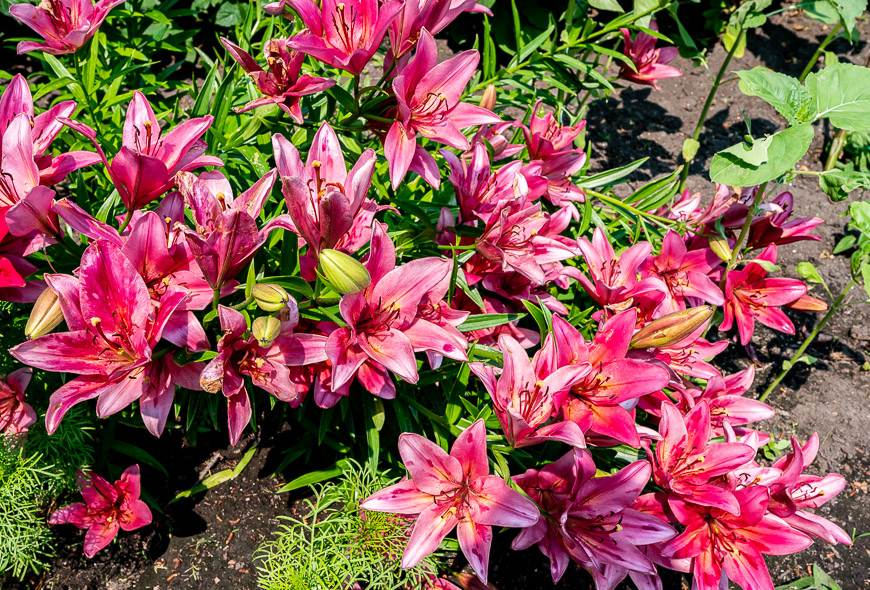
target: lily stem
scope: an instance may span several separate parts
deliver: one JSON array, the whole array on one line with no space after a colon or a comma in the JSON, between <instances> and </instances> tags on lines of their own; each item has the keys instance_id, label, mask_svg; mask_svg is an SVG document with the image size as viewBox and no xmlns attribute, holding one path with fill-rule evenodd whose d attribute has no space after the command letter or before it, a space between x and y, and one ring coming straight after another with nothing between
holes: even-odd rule
<instances>
[{"instance_id":1,"label":"lily stem","mask_svg":"<svg viewBox=\"0 0 870 590\"><path fill-rule=\"evenodd\" d=\"M835 38L839 33L842 27L841 23L837 23L819 45L807 64L799 77L799 81L803 82L812 70L818 61L820 57L826 48Z\"/></svg>"},{"instance_id":2,"label":"lily stem","mask_svg":"<svg viewBox=\"0 0 870 590\"><path fill-rule=\"evenodd\" d=\"M131 209L127 211L124 219L119 227L118 232L119 234L123 233L130 223L132 219L134 211Z\"/></svg>"},{"instance_id":3,"label":"lily stem","mask_svg":"<svg viewBox=\"0 0 870 590\"><path fill-rule=\"evenodd\" d=\"M740 34L732 43L732 45L718 71L703 106L697 122L692 134L691 139L698 142L710 109L720 86L725 73L731 62L740 44L740 37L746 35L746 31L741 28ZM681 192L684 188L689 174L690 164L694 161L696 154L685 161L681 174L679 187L677 193Z\"/></svg>"},{"instance_id":4,"label":"lily stem","mask_svg":"<svg viewBox=\"0 0 870 590\"><path fill-rule=\"evenodd\" d=\"M798 358L799 360L807 349L814 341L827 324L830 319L836 314L844 302L847 295L856 284L854 280L850 279L837 297L832 303L825 315L819 320L803 342L791 357L787 363L783 363L783 367L775 379L771 382L758 399L763 402L774 392L793 367Z\"/></svg>"},{"instance_id":5,"label":"lily stem","mask_svg":"<svg viewBox=\"0 0 870 590\"><path fill-rule=\"evenodd\" d=\"M747 216L742 227L737 240L732 250L731 255L726 268L726 273L734 269L739 259L740 253L746 243L754 216L761 202L768 183L764 182L758 187L751 206L747 212Z\"/></svg>"}]
</instances>

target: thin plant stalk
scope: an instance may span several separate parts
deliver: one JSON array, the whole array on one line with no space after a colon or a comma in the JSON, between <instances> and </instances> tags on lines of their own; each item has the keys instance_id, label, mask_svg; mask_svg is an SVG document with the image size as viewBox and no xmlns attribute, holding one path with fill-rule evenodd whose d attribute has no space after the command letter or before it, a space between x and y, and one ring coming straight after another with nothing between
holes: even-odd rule
<instances>
[{"instance_id":1,"label":"thin plant stalk","mask_svg":"<svg viewBox=\"0 0 870 590\"><path fill-rule=\"evenodd\" d=\"M722 81L722 79L735 54L740 41L740 36L746 35L745 31L741 31L740 35L733 43L718 71L703 106L697 122L691 137L696 143L699 139L704 125L707 119L708 114ZM681 192L684 189L689 173L690 164L694 161L695 155L685 163L681 175L679 187L677 192Z\"/></svg>"},{"instance_id":2,"label":"thin plant stalk","mask_svg":"<svg viewBox=\"0 0 870 590\"><path fill-rule=\"evenodd\" d=\"M841 23L839 23L833 27L829 33L820 44L806 65L799 78L802 83L812 70L827 47L836 37L842 28Z\"/></svg>"},{"instance_id":3,"label":"thin plant stalk","mask_svg":"<svg viewBox=\"0 0 870 590\"><path fill-rule=\"evenodd\" d=\"M746 244L754 215L760 204L768 184L765 182L759 186L755 194L751 207L747 212L747 216L742 227L737 240L732 250L730 258L727 265L724 279L728 272L734 269L739 259L740 252Z\"/></svg>"},{"instance_id":4,"label":"thin plant stalk","mask_svg":"<svg viewBox=\"0 0 870 590\"><path fill-rule=\"evenodd\" d=\"M758 399L761 401L765 401L773 391L774 392L793 367L797 359L800 359L807 349L814 341L827 324L830 319L835 315L842 305L847 295L856 284L854 280L850 280L832 303L830 307L823 317L818 321L812 330L800 346L791 357L787 363L783 363L783 367L775 379L771 382Z\"/></svg>"}]
</instances>

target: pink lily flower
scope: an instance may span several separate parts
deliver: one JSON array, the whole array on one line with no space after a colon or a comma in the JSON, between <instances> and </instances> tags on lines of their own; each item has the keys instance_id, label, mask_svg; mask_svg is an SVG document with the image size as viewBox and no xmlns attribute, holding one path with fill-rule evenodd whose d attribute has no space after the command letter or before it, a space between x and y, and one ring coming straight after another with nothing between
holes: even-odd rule
<instances>
[{"instance_id":1,"label":"pink lily flower","mask_svg":"<svg viewBox=\"0 0 870 590\"><path fill-rule=\"evenodd\" d=\"M395 20L391 24L389 30L389 37L393 57L397 59L415 47L423 29L429 31L433 36L438 34L464 12L481 12L492 15L491 11L474 0L408 0L403 3L402 9Z\"/></svg>"},{"instance_id":2,"label":"pink lily flower","mask_svg":"<svg viewBox=\"0 0 870 590\"><path fill-rule=\"evenodd\" d=\"M561 235L570 222L570 212L566 207L551 215L543 211L539 203L530 203L523 201L503 201L489 217L482 235L476 239L476 255L467 265L470 283L476 282L474 277L492 273L497 274L518 273L533 286L543 286L561 278L562 286L567 286L567 277L579 278L580 273L572 273L560 263L577 255L579 251L574 240Z\"/></svg>"},{"instance_id":3,"label":"pink lily flower","mask_svg":"<svg viewBox=\"0 0 870 590\"><path fill-rule=\"evenodd\" d=\"M20 255L11 256L0 250L0 289L19 289L25 287L26 283L25 276L36 270L29 265ZM7 208L0 208L0 244L4 241L8 234L8 229L6 221Z\"/></svg>"},{"instance_id":4,"label":"pink lily flower","mask_svg":"<svg viewBox=\"0 0 870 590\"><path fill-rule=\"evenodd\" d=\"M302 125L301 97L321 92L334 85L336 81L307 75L300 75L304 54L288 48L288 39L272 39L265 44L264 53L269 70L264 70L251 55L227 39L222 37L221 42L236 62L247 72L263 96L233 110L239 114L266 105L276 104L296 122Z\"/></svg>"},{"instance_id":5,"label":"pink lily flower","mask_svg":"<svg viewBox=\"0 0 870 590\"><path fill-rule=\"evenodd\" d=\"M713 432L709 407L706 401L701 401L684 417L670 401L662 403L659 431L663 439L655 444L655 452L649 451L649 443L645 442L652 465L654 481L663 489L687 501L724 510L736 514L740 509L734 494L717 478L743 465L755 456L755 450L747 445L739 443L710 443Z\"/></svg>"},{"instance_id":6,"label":"pink lily flower","mask_svg":"<svg viewBox=\"0 0 870 590\"><path fill-rule=\"evenodd\" d=\"M372 280L363 291L343 296L339 306L341 315L347 325L332 332L327 340L326 353L332 365L332 387L341 387L355 376L365 388L373 394L386 399L394 399L396 391L388 372L394 373L406 382L416 383L419 379L414 351L428 351L461 361L466 361L467 340L444 316L443 306L439 306L441 321L433 313L433 303L441 302L448 288L452 265L449 260L429 257L415 260L400 266L395 265L395 247L380 224L374 226L369 254L364 264Z\"/></svg>"},{"instance_id":7,"label":"pink lily flower","mask_svg":"<svg viewBox=\"0 0 870 590\"><path fill-rule=\"evenodd\" d=\"M780 194L769 203L762 205L763 214L752 221L749 237L747 242L751 247L760 248L773 244L783 245L805 240L819 241L822 237L811 232L825 221L818 217L790 219L794 209L794 199L792 194L786 191Z\"/></svg>"},{"instance_id":8,"label":"pink lily flower","mask_svg":"<svg viewBox=\"0 0 870 590\"><path fill-rule=\"evenodd\" d=\"M720 371L709 362L717 355L726 349L730 343L726 340L711 342L699 336L680 341L669 346L653 349L650 353L639 351L630 351L629 356L633 358L646 358L648 354L666 366L672 373L672 380L679 380L680 376L694 377L701 379L711 379L720 375Z\"/></svg>"},{"instance_id":9,"label":"pink lily flower","mask_svg":"<svg viewBox=\"0 0 870 590\"><path fill-rule=\"evenodd\" d=\"M768 486L771 492L769 511L784 520L794 529L832 544L852 545L851 536L839 526L825 518L807 510L820 507L840 494L846 486L846 479L839 474L831 473L823 477L802 473L814 461L819 447L819 436L815 432L802 446L796 438L792 437L792 452L776 460L771 467L780 471L780 477Z\"/></svg>"},{"instance_id":10,"label":"pink lily flower","mask_svg":"<svg viewBox=\"0 0 870 590\"><path fill-rule=\"evenodd\" d=\"M570 504L561 517L563 541L570 556L591 572L600 571L608 565L646 574L656 575L655 564L640 547L664 542L673 538L676 534L673 528L655 516L637 510L632 507L650 478L651 470L649 463L637 460L610 476L594 477L594 470L583 469L577 471L578 480L573 487Z\"/></svg>"},{"instance_id":11,"label":"pink lily flower","mask_svg":"<svg viewBox=\"0 0 870 590\"><path fill-rule=\"evenodd\" d=\"M87 529L84 541L84 555L89 558L110 544L120 530L130 532L146 526L152 522L152 515L150 509L140 498L141 491L140 470L138 464L127 468L118 480L111 483L101 476L93 472L88 475L79 474L78 485L84 502L75 503L61 508L48 517L51 525L71 524L80 529Z\"/></svg>"},{"instance_id":12,"label":"pink lily flower","mask_svg":"<svg viewBox=\"0 0 870 590\"><path fill-rule=\"evenodd\" d=\"M801 551L813 543L811 538L795 530L777 516L767 513L769 491L763 486L754 486L734 492L741 510L739 515L718 509L675 500L669 504L677 519L685 528L681 534L669 542L663 553L678 558L693 558L693 586L699 590L720 590L723 578L729 579L745 590L773 590L774 586L764 560L764 555L785 555Z\"/></svg>"},{"instance_id":13,"label":"pink lily flower","mask_svg":"<svg viewBox=\"0 0 870 590\"><path fill-rule=\"evenodd\" d=\"M147 98L139 91L135 91L127 110L123 133L122 146L110 163L96 139L96 132L88 126L65 119L64 123L82 134L93 143L108 172L128 212L139 209L161 196L172 187L179 172L188 171L204 166L223 166L222 161L216 157L204 155L206 144L201 139L212 124L213 117L209 115L185 121L164 134Z\"/></svg>"},{"instance_id":14,"label":"pink lily flower","mask_svg":"<svg viewBox=\"0 0 870 590\"><path fill-rule=\"evenodd\" d=\"M591 242L585 238L578 239L578 245L586 262L591 280L582 274L576 278L592 299L602 307L617 306L621 309L635 296L649 292L662 294L667 289L660 279L649 277L638 280L640 267L651 254L651 245L645 241L633 245L617 256L605 234L600 228L595 228Z\"/></svg>"},{"instance_id":15,"label":"pink lily flower","mask_svg":"<svg viewBox=\"0 0 870 590\"><path fill-rule=\"evenodd\" d=\"M43 0L38 6L26 2L9 6L9 14L30 28L44 39L43 43L24 41L20 42L17 47L18 54L39 50L52 55L72 54L85 44L95 33L113 8L125 0L100 0L95 3L91 0Z\"/></svg>"},{"instance_id":16,"label":"pink lily flower","mask_svg":"<svg viewBox=\"0 0 870 590\"><path fill-rule=\"evenodd\" d=\"M602 325L591 342L587 343L579 332L560 316L553 316L553 328L543 345L543 357L549 370L572 365L588 365L590 369L583 378L573 384L568 398L562 408L563 415L578 424L584 432L590 431L635 446L640 444L634 418L630 410L638 398L662 389L669 381L668 370L655 364L626 357L635 324L636 311L628 310L614 316Z\"/></svg>"},{"instance_id":17,"label":"pink lily flower","mask_svg":"<svg viewBox=\"0 0 870 590\"><path fill-rule=\"evenodd\" d=\"M509 336L503 335L497 340L504 359L502 372L498 375L492 366L476 362L469 365L472 372L480 378L492 399L495 411L507 439L513 447L518 448L555 440L580 448L586 447L581 429L573 422L567 420L547 424L557 413L557 399L565 396L572 383L590 371L591 367L584 365L574 365L562 367L551 373L547 372L540 359L540 352L531 360L520 344Z\"/></svg>"},{"instance_id":18,"label":"pink lily flower","mask_svg":"<svg viewBox=\"0 0 870 590\"><path fill-rule=\"evenodd\" d=\"M384 140L385 155L389 163L391 184L395 190L401 183L414 160L418 160L418 166L424 168L428 165L419 162L425 152L416 144L418 135L463 151L470 149L468 140L460 130L470 126L501 122L499 118L487 109L461 101L461 95L475 71L479 60L479 53L474 50L464 51L438 64L436 43L431 34L424 29L421 33L414 56L401 68L391 84L398 103L394 120Z\"/></svg>"},{"instance_id":19,"label":"pink lily flower","mask_svg":"<svg viewBox=\"0 0 870 590\"><path fill-rule=\"evenodd\" d=\"M178 190L193 214L195 229L181 224L176 225L183 233L188 244L204 277L212 288L219 291L240 272L266 240L270 229L258 230L256 221L274 185L277 175L277 170L271 170L246 191L234 198L228 181L219 172L205 173L198 178L190 173L182 172L177 175Z\"/></svg>"},{"instance_id":20,"label":"pink lily flower","mask_svg":"<svg viewBox=\"0 0 870 590\"><path fill-rule=\"evenodd\" d=\"M60 217L73 229L93 240L105 240L118 246L144 280L153 301L159 301L167 291L176 290L186 293L187 297L168 321L162 335L163 339L192 352L200 352L210 347L203 327L193 312L203 309L212 303L213 289L205 279L184 237L174 235L174 226L184 221L182 200L178 193L172 193L162 201L156 211L135 212L125 234L120 236L114 228L95 219L71 201L62 198L54 206Z\"/></svg>"},{"instance_id":21,"label":"pink lily flower","mask_svg":"<svg viewBox=\"0 0 870 590\"><path fill-rule=\"evenodd\" d=\"M28 368L21 368L0 379L0 434L11 435L18 435L26 433L29 428L36 420L36 414L32 407L25 401L25 391L31 379L32 371Z\"/></svg>"},{"instance_id":22,"label":"pink lily flower","mask_svg":"<svg viewBox=\"0 0 870 590\"><path fill-rule=\"evenodd\" d=\"M711 423L716 434L721 435L724 431L724 424L726 420L734 428L755 422L769 419L774 416L774 410L766 404L755 399L744 397L754 380L755 368L750 365L747 369L731 375L723 376L717 376L710 378L702 392L694 390L689 395L698 394L691 400L694 404L703 400L710 406Z\"/></svg>"},{"instance_id":23,"label":"pink lily flower","mask_svg":"<svg viewBox=\"0 0 870 590\"><path fill-rule=\"evenodd\" d=\"M754 333L756 321L775 330L792 335L796 332L793 324L780 307L797 301L807 293L807 287L801 280L785 278L768 278L766 268L755 262L749 262L743 269L731 271L726 275L724 317L719 327L719 331L729 331L736 322L741 344L746 345L750 342ZM776 262L776 246L771 243L756 259L772 263Z\"/></svg>"},{"instance_id":24,"label":"pink lily flower","mask_svg":"<svg viewBox=\"0 0 870 590\"><path fill-rule=\"evenodd\" d=\"M0 96L0 136L3 146L0 150L0 167L4 172L0 181L0 206L11 206L24 199L35 185L50 186L63 180L72 171L99 162L99 155L86 151L74 151L53 156L47 153L54 140L64 127L60 119L71 116L76 107L75 101L61 101L39 115L35 115L32 97L27 81L22 75L16 74ZM18 120L22 114L27 120ZM7 154L6 158L1 157L3 152Z\"/></svg>"},{"instance_id":25,"label":"pink lily flower","mask_svg":"<svg viewBox=\"0 0 870 590\"><path fill-rule=\"evenodd\" d=\"M437 549L446 536L456 527L460 548L480 580L486 585L493 526L530 527L538 521L539 513L534 503L509 487L501 477L490 475L486 449L486 430L482 421L478 420L459 435L448 454L437 445L416 434L404 433L399 438L399 452L411 477L379 491L362 502L361 507L366 510L418 515L402 560L402 567L412 567Z\"/></svg>"},{"instance_id":26,"label":"pink lily flower","mask_svg":"<svg viewBox=\"0 0 870 590\"><path fill-rule=\"evenodd\" d=\"M659 279L667 286L666 295L656 312L663 315L686 309L687 305L686 297L706 302L719 307L725 302L720 289L708 276L714 268L722 263L715 254L708 248L688 251L682 237L670 229L663 240L661 254L648 259L641 265L641 271L644 276L651 276Z\"/></svg>"},{"instance_id":27,"label":"pink lily flower","mask_svg":"<svg viewBox=\"0 0 870 590\"><path fill-rule=\"evenodd\" d=\"M515 550L523 550L535 545L549 559L551 575L554 583L558 583L572 560L564 540L561 518L572 502L573 495L579 483L586 481L594 475L596 469L591 454L586 450L573 449L554 462L546 465L539 469L529 469L524 473L513 477L513 481L536 503L541 511L541 518L533 525L522 530L514 540L511 547Z\"/></svg>"},{"instance_id":28,"label":"pink lily flower","mask_svg":"<svg viewBox=\"0 0 870 590\"><path fill-rule=\"evenodd\" d=\"M450 167L449 180L453 186L459 208L460 222L470 223L478 219L488 222L491 218L493 212L505 201L524 201L528 195L528 187L524 178L520 173L522 162L513 161L496 170L492 169L488 152L485 145L476 141L471 147L469 159L461 159L447 150L440 151Z\"/></svg>"},{"instance_id":29,"label":"pink lily flower","mask_svg":"<svg viewBox=\"0 0 870 590\"><path fill-rule=\"evenodd\" d=\"M348 172L338 138L330 126L325 122L316 132L304 165L297 149L280 134L273 135L273 146L278 172L282 180L282 188L290 219L283 215L270 222L269 227L282 227L299 235L309 247L301 262L304 278L314 279L314 271L320 251L329 247L352 255L370 241L374 215L379 209L376 203L367 197L376 161L374 150L366 149Z\"/></svg>"},{"instance_id":30,"label":"pink lily flower","mask_svg":"<svg viewBox=\"0 0 870 590\"><path fill-rule=\"evenodd\" d=\"M218 311L222 332L217 349L217 354L203 369L200 378L201 388L210 393L222 392L227 400L227 416L231 445L237 444L245 427L251 419L251 406L244 380L245 375L251 379L253 384L294 407L301 403L298 392L291 382L289 366L300 366L327 360L323 349L327 338L314 334L293 334L292 330L298 317L297 313L291 313L294 319L283 324L281 334L267 346L261 345L253 335L249 335L246 320L240 312L228 307L220 306Z\"/></svg>"},{"instance_id":31,"label":"pink lily flower","mask_svg":"<svg viewBox=\"0 0 870 590\"><path fill-rule=\"evenodd\" d=\"M626 27L621 29L624 40L624 47L623 52L635 65L634 71L626 65L622 65L619 74L622 78L639 84L651 86L658 90L657 80L678 77L682 75L679 69L668 64L677 57L678 51L676 47L656 48L657 38L640 31L632 41L630 32ZM649 26L653 30L657 30L656 22L651 22Z\"/></svg>"},{"instance_id":32,"label":"pink lily flower","mask_svg":"<svg viewBox=\"0 0 870 590\"><path fill-rule=\"evenodd\" d=\"M96 410L99 417L112 415L142 397L147 388L153 385L151 378L153 349L160 339L168 320L187 296L178 290L168 291L155 306L144 280L117 246L106 241L96 241L91 244L83 255L76 277L65 275L45 275L45 281L58 295L68 332L51 333L13 347L9 352L22 363L52 372L68 372L77 375L52 394L46 416L46 430L53 434L68 409L88 399L98 398Z\"/></svg>"},{"instance_id":33,"label":"pink lily flower","mask_svg":"<svg viewBox=\"0 0 870 590\"><path fill-rule=\"evenodd\" d=\"M586 127L585 119L574 126L561 126L552 112L547 112L542 116L538 115L542 110L542 102L538 101L534 106L528 127L523 126L523 132L531 163L524 168L533 197L544 195L554 204L558 205L566 201L577 201L583 199L585 193L571 182L569 178L580 170L586 161L586 154L582 148L575 147L574 142Z\"/></svg>"},{"instance_id":34,"label":"pink lily flower","mask_svg":"<svg viewBox=\"0 0 870 590\"><path fill-rule=\"evenodd\" d=\"M346 0L340 3L333 0L324 0L320 6L313 0L287 0L286 4L294 9L306 27L305 31L288 40L289 47L309 55L322 62L357 75L361 73L379 47L387 30L402 8L401 1L391 0L381 3L376 0Z\"/></svg>"}]
</instances>

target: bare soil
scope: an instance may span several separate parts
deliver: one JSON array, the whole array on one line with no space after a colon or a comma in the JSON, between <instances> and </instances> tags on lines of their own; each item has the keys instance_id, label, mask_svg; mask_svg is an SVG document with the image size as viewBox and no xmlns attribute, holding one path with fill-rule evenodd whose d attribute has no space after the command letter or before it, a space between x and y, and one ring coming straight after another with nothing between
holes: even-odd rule
<instances>
[{"instance_id":1,"label":"bare soil","mask_svg":"<svg viewBox=\"0 0 870 590\"><path fill-rule=\"evenodd\" d=\"M58 544L63 550L48 575L32 585L48 589L256 589L256 570L251 558L257 546L276 528L278 516L292 512L292 498L274 493L281 482L264 476L271 451L280 449L280 437L264 445L239 478L156 515L155 524L133 534L127 534L91 561L81 557L81 533L66 527ZM870 312L858 290L809 353L819 360L811 367L798 366L769 400L779 412L768 428L779 437L819 432L823 444L815 469L820 473L838 471L849 479L847 491L821 511L859 537L852 548L817 545L802 554L770 561L775 580L783 584L807 573L811 564L818 563L847 589L869 588L870 546L864 534L870 533L870 455L865 444L870 428L870 372L864 369L870 340ZM596 169L621 165L644 156L651 158L635 176L638 184L675 167L683 140L689 134L724 53L716 47L706 70L681 60L684 77L661 82L661 90L631 87L591 106L588 126ZM783 124L762 101L744 97L730 75L715 101L701 140L702 147L690 179L690 188L711 196L712 187L705 175L711 154L739 140L745 132L744 117L751 117L753 135L774 130ZM831 203L810 178L800 177L788 189L795 193L797 215L823 217L822 242L805 242L780 249L783 268L792 275L797 261L812 260L835 291L848 279L848 260L830 253L843 230L847 203ZM750 37L746 56L733 64L732 71L760 65L797 75L827 31L825 27L797 15L779 15ZM501 590L550 588L547 563L535 549L517 554L508 550L511 534L498 534L491 569L492 585ZM199 471L212 472L235 465L242 452L223 448L215 455L201 456L201 451L174 447L166 440L162 456L171 457L169 481L159 495L163 502L196 481ZM756 346L757 390L762 391L779 361L789 356L801 339L774 335L762 328L761 343ZM854 49L839 41L830 48L851 62L864 63L870 50L863 44ZM589 588L589 578L574 568L556 588ZM732 371L748 365L751 361L739 349L724 360ZM806 165L817 170L823 142L817 139ZM811 327L812 317L794 316L802 334ZM666 589L687 587L684 578L666 578ZM868 38L870 29L865 21L861 37Z\"/></svg>"}]
</instances>

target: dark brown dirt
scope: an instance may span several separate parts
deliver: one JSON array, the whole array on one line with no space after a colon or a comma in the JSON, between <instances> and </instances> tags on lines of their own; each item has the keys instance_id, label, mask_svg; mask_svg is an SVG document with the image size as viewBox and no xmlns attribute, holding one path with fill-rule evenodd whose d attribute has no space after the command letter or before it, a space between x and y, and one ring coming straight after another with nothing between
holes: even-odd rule
<instances>
[{"instance_id":1,"label":"dark brown dirt","mask_svg":"<svg viewBox=\"0 0 870 590\"><path fill-rule=\"evenodd\" d=\"M260 477L267 460L266 450L260 452L237 479L157 516L155 525L125 536L90 562L80 556L80 531L66 530L59 546L66 546L41 587L52 589L256 589L252 552L275 529L277 516L291 512L288 497L274 493L279 483L271 477ZM781 437L819 432L823 447L814 469L819 473L838 471L851 482L843 495L821 511L858 537L870 532L870 457L864 443L870 430L870 374L863 367L868 358L870 313L863 297L856 290L844 309L809 352L819 360L811 367L797 367L770 401L779 412L768 428ZM690 132L724 52L716 47L705 70L681 61L684 77L663 82L659 91L628 87L614 98L593 104L588 117L596 168L614 167L647 155L650 159L636 176L638 183L674 169L683 139ZM744 133L744 117L751 117L753 134L770 132L783 124L762 101L744 97L730 75L715 101L701 140L702 146L689 186L709 196L713 190L704 173L713 153L739 140ZM811 178L799 177L792 186L798 215L817 215L826 219L821 242L805 242L780 249L782 266L790 274L798 261L811 260L836 291L848 278L848 260L830 253L842 231L847 203L830 203ZM796 75L827 31L824 27L797 15L775 17L749 40L747 55L732 66L732 71L761 64ZM869 588L870 546L865 536L849 548L818 544L803 554L770 560L776 583L785 583L807 573L810 565L816 562L840 582L844 590ZM535 549L517 554L507 550L512 534L497 535L491 574L493 585L501 590L549 588L547 563ZM759 392L780 359L791 354L801 339L774 335L762 328L761 343L756 347ZM194 483L188 479L211 461L206 457L185 457L168 453L186 473L187 482L173 480L162 495L168 497ZM863 64L869 51L865 44L854 50L840 41L831 48L844 59ZM589 579L574 568L557 588L588 589ZM241 452L224 450L210 472L234 466ZM806 166L817 169L823 141L818 137ZM745 366L751 361L738 352L725 359L733 370ZM679 578L665 579L666 589L686 587ZM796 316L800 331L807 331L813 319ZM870 37L870 25L863 23L862 38Z\"/></svg>"}]
</instances>

